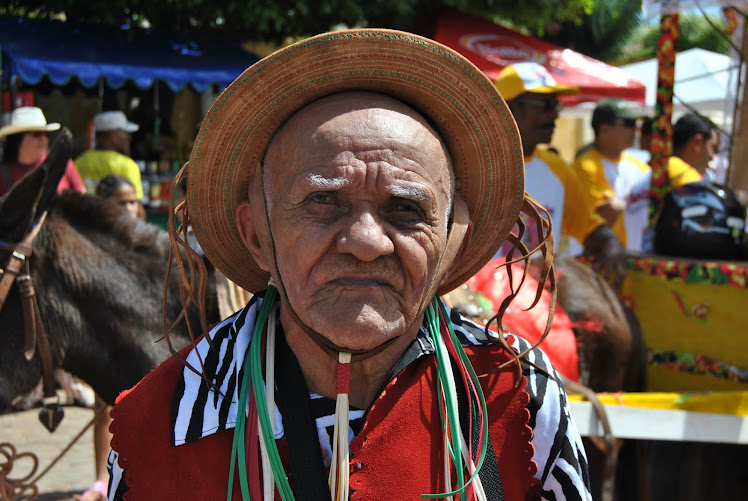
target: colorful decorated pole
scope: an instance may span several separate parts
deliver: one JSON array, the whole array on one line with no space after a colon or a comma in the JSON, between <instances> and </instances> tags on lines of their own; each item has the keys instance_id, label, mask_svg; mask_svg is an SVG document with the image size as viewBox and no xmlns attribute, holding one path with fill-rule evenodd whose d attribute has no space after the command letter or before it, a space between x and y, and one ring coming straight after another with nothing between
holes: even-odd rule
<instances>
[{"instance_id":1,"label":"colorful decorated pole","mask_svg":"<svg viewBox=\"0 0 748 501\"><path fill-rule=\"evenodd\" d=\"M652 144L652 158L650 163L652 167L652 180L650 192L650 226L653 226L654 218L658 208L670 188L670 182L667 169L668 159L672 151L672 124L673 94L676 50L675 43L679 36L678 25L678 13L664 14L661 18L661 34L657 48L658 76Z\"/></svg>"}]
</instances>

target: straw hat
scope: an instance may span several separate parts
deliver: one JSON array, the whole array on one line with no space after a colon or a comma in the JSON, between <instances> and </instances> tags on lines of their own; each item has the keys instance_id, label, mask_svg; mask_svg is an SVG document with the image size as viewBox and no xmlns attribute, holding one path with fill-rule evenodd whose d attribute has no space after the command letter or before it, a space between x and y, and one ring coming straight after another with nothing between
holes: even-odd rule
<instances>
[{"instance_id":1,"label":"straw hat","mask_svg":"<svg viewBox=\"0 0 748 501\"><path fill-rule=\"evenodd\" d=\"M489 261L507 237L518 215L524 196L523 154L519 134L511 113L493 83L469 61L452 49L417 35L385 29L361 29L322 34L281 49L252 65L221 94L205 117L191 153L188 175L188 208L193 229L202 249L213 264L229 278L249 291L255 292L266 288L269 275L258 267L239 236L234 217L236 206L248 197L249 178L259 167L271 138L284 121L305 105L324 96L351 90L379 92L399 99L430 119L446 142L451 154L459 191L467 206L475 228L469 249L450 269L450 281L439 288L440 294L457 287Z\"/></svg>"},{"instance_id":2,"label":"straw hat","mask_svg":"<svg viewBox=\"0 0 748 501\"><path fill-rule=\"evenodd\" d=\"M11 113L9 123L0 128L0 138L19 133L40 131L45 132L55 131L61 128L59 123L48 123L41 109L37 107L18 107Z\"/></svg>"}]
</instances>

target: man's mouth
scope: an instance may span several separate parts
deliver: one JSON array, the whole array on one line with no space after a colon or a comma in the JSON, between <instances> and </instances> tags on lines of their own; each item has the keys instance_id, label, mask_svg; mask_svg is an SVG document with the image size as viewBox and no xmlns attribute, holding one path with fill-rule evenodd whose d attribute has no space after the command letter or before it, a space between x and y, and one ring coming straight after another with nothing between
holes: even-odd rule
<instances>
[{"instance_id":1,"label":"man's mouth","mask_svg":"<svg viewBox=\"0 0 748 501\"><path fill-rule=\"evenodd\" d=\"M339 287L354 289L356 289L390 287L391 286L390 282L380 278L354 277L342 277L334 279L330 283L331 285Z\"/></svg>"}]
</instances>

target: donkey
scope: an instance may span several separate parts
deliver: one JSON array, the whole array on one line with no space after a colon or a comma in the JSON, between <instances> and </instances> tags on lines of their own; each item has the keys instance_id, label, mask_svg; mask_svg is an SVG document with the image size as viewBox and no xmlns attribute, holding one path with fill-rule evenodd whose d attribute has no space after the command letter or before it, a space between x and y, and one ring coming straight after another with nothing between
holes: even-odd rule
<instances>
[{"instance_id":1,"label":"donkey","mask_svg":"<svg viewBox=\"0 0 748 501\"><path fill-rule=\"evenodd\" d=\"M626 308L608 283L581 261L568 257L554 258L557 281L557 302L569 317L578 355L579 383L566 380L567 390L582 392L595 401L593 392L641 391L645 390L646 349L638 321L630 310ZM608 434L604 442L585 438L584 442L588 456L593 499L612 500L642 499L641 490L644 484L641 457L635 443L622 445ZM476 275L477 280L470 283L496 307L508 292L494 273L496 262L491 262ZM454 307L477 320L482 320L473 314L481 309L473 303L476 293L468 287L452 298ZM528 322L527 318L515 316L503 322L509 330L520 330L522 326L512 322ZM549 355L559 367L563 365L568 352L548 351ZM538 268L530 263L529 274L538 280ZM625 481L623 475L616 476L615 471L626 474Z\"/></svg>"},{"instance_id":2,"label":"donkey","mask_svg":"<svg viewBox=\"0 0 748 501\"><path fill-rule=\"evenodd\" d=\"M55 196L56 188L70 156L72 142L70 132L62 131L43 164L31 172L0 199L0 242L20 242L47 212L46 219L33 243L33 254L29 257L30 273L36 293L40 314L48 335L54 367L64 369L86 381L103 400L112 405L120 392L132 386L170 354L167 342L157 342L163 335L162 300L170 245L168 235L159 228L131 217L110 201L84 194L70 193ZM24 320L18 285L13 285L0 312L0 412L8 411L13 398L31 390L41 378L42 366L38 352L29 362L24 356ZM168 287L167 318L169 325L181 312L178 277L172 272ZM186 326L184 322L170 337L177 350L190 341ZM213 289L208 291L206 317L212 321L218 320L216 296ZM10 258L8 250L0 245L0 269Z\"/></svg>"}]
</instances>

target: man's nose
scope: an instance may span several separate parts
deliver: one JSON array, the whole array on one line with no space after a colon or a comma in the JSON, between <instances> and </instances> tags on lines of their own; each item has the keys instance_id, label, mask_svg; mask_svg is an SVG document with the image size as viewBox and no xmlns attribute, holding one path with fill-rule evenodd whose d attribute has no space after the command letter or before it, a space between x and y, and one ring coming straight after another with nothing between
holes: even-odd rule
<instances>
[{"instance_id":1,"label":"man's nose","mask_svg":"<svg viewBox=\"0 0 748 501\"><path fill-rule=\"evenodd\" d=\"M394 253L394 244L388 234L380 217L368 211L363 211L352 216L346 228L338 236L337 248L339 252L351 254L361 261L370 262L382 256Z\"/></svg>"}]
</instances>

